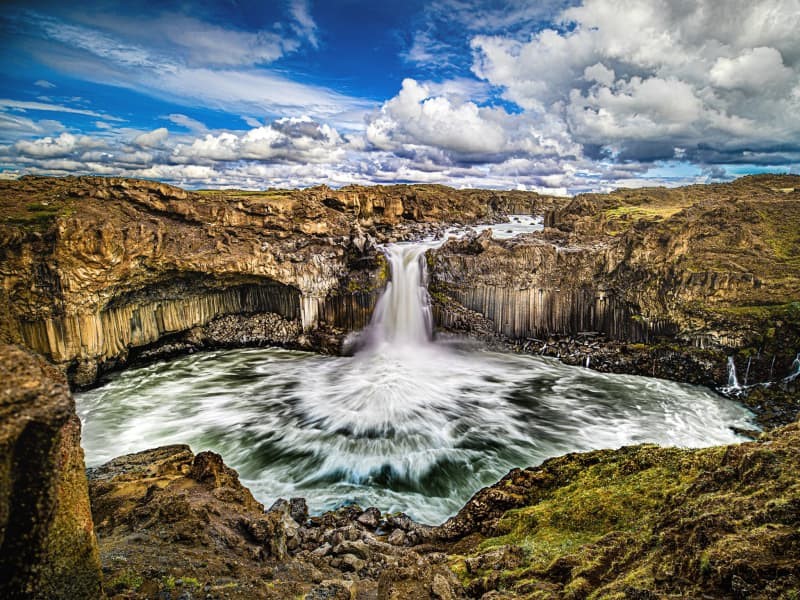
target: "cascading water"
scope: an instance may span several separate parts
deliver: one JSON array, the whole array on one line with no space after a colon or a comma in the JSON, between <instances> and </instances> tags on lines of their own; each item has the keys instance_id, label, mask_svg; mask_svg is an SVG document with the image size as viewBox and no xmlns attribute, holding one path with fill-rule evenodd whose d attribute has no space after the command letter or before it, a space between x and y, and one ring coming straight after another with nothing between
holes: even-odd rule
<instances>
[{"instance_id":1,"label":"cascading water","mask_svg":"<svg viewBox=\"0 0 800 600\"><path fill-rule=\"evenodd\" d=\"M424 253L432 244L397 244L385 248L392 278L377 306L360 350L352 357L334 357L269 348L230 350L201 353L118 373L105 385L76 397L84 427L82 441L90 467L119 455L171 443L189 443L195 451L210 449L221 454L265 505L280 497L304 496L315 513L351 502L388 511L403 510L422 522L440 522L456 512L475 491L498 480L513 467L530 466L562 453L646 442L695 447L741 440L730 428L754 429L749 411L703 388L640 377L607 374L566 366L555 360L480 350L463 342L431 341L431 312L427 294Z\"/></svg>"},{"instance_id":2,"label":"cascading water","mask_svg":"<svg viewBox=\"0 0 800 600\"><path fill-rule=\"evenodd\" d=\"M727 391L733 391L740 390L741 387L738 381L735 364L733 356L729 356L727 362L728 380Z\"/></svg>"},{"instance_id":3,"label":"cascading water","mask_svg":"<svg viewBox=\"0 0 800 600\"><path fill-rule=\"evenodd\" d=\"M396 244L385 247L385 255L390 267L391 278L375 307L368 332L368 351L375 351L375 346L390 345L424 345L430 341L432 329L432 316L429 296L427 290L427 267L423 256L429 246L421 244Z\"/></svg>"},{"instance_id":4,"label":"cascading water","mask_svg":"<svg viewBox=\"0 0 800 600\"><path fill-rule=\"evenodd\" d=\"M795 358L791 365L790 370L790 374L786 377L786 381L793 381L799 377L800 377L800 353L798 353Z\"/></svg>"}]
</instances>

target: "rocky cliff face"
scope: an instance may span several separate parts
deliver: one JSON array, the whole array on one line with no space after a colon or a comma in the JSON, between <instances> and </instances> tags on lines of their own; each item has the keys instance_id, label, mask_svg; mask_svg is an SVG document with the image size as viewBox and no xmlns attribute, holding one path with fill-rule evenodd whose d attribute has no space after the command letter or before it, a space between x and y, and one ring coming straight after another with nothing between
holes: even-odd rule
<instances>
[{"instance_id":1,"label":"rocky cliff face","mask_svg":"<svg viewBox=\"0 0 800 600\"><path fill-rule=\"evenodd\" d=\"M193 193L153 182L97 178L27 179L0 184L4 219L0 226L0 273L3 277L0 340L21 343L70 368L78 383L91 383L100 367L126 361L128 353L200 327L194 338L214 339L224 328L214 324L210 333L203 330L218 318L260 314L269 322L281 321L278 330L266 332L258 339L265 342L287 341L287 331L308 332L323 324L350 330L364 325L386 274L373 242L420 233L442 221L471 222L493 218L509 210L549 206L554 202L534 194L457 191L440 187L403 186L292 191Z\"/></svg>"},{"instance_id":2,"label":"rocky cliff face","mask_svg":"<svg viewBox=\"0 0 800 600\"><path fill-rule=\"evenodd\" d=\"M547 214L545 232L510 241L493 241L487 236L448 244L430 256L433 297L438 300L437 315L442 325L470 329L462 308L492 320L496 332L515 340L531 339L538 350L553 336L600 335L606 339L637 343L678 342L685 347L717 349L724 355L738 352L737 366L742 373L750 367L752 383L787 376L800 342L800 178L793 176L746 177L731 184L668 189L623 190L607 195L583 195ZM724 370L713 377L723 384Z\"/></svg>"},{"instance_id":3,"label":"rocky cliff face","mask_svg":"<svg viewBox=\"0 0 800 600\"><path fill-rule=\"evenodd\" d=\"M70 599L77 598L98 598L101 594L100 566L90 510L83 454L80 444L80 424L65 380L61 374L42 360L16 347L4 345L0 347L0 375L3 385L0 395L0 558L0 595L4 598Z\"/></svg>"}]
</instances>

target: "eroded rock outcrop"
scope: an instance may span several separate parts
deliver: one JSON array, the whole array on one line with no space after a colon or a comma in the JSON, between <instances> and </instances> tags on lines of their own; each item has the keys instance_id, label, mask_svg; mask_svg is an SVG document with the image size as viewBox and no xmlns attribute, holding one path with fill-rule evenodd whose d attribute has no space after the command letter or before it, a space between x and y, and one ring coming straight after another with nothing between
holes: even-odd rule
<instances>
[{"instance_id":1,"label":"eroded rock outcrop","mask_svg":"<svg viewBox=\"0 0 800 600\"><path fill-rule=\"evenodd\" d=\"M800 480L800 423L774 431L753 443L697 450L659 448L648 445L570 455L545 461L540 467L513 471L495 485L478 493L456 516L432 534L455 549L451 562L471 598L574 598L597 597L642 598L791 598L800 583Z\"/></svg>"},{"instance_id":2,"label":"eroded rock outcrop","mask_svg":"<svg viewBox=\"0 0 800 600\"><path fill-rule=\"evenodd\" d=\"M727 381L726 356L734 355L738 373L747 373L748 383L772 381L778 383L790 373L800 342L800 180L797 176L754 176L726 184L669 189L620 190L606 195L588 194L575 197L567 205L548 212L544 232L506 241L494 241L487 235L448 244L430 254L431 287L438 323L457 332L473 328L464 309L494 324L494 332L522 345L526 350L557 356L579 365L595 356L595 367L725 385ZM651 345L656 351L647 361L638 346L622 350L633 359L615 363L600 351L590 353L586 339L599 348L620 342ZM702 371L688 377L661 369L664 359L681 352ZM583 350L571 342L583 335Z\"/></svg>"},{"instance_id":3,"label":"eroded rock outcrop","mask_svg":"<svg viewBox=\"0 0 800 600\"><path fill-rule=\"evenodd\" d=\"M266 511L239 482L237 474L223 463L220 456L210 452L195 454L180 444L120 457L90 472L90 489L108 593L128 598L185 597L267 599L304 598L355 598L440 600L463 598L463 589L447 565L444 553L411 547L422 540L428 528L416 525L405 515L384 516L376 509L363 510L352 505L320 516L309 516L304 499L282 500Z\"/></svg>"},{"instance_id":4,"label":"eroded rock outcrop","mask_svg":"<svg viewBox=\"0 0 800 600\"><path fill-rule=\"evenodd\" d=\"M90 510L83 454L80 444L80 424L64 376L40 358L14 346L0 345L0 487L0 596L4 598L72 599L77 598L93 599L101 597L100 566Z\"/></svg>"}]
</instances>

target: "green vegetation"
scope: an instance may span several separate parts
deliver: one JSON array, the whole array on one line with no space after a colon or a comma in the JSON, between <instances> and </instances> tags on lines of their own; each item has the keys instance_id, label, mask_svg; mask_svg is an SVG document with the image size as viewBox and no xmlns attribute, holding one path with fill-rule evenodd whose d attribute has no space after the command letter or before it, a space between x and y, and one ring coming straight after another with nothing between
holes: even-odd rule
<instances>
[{"instance_id":1,"label":"green vegetation","mask_svg":"<svg viewBox=\"0 0 800 600\"><path fill-rule=\"evenodd\" d=\"M627 598L634 587L646 599L655 591L685 597L728 597L744 563L753 570L746 573L753 590L764 591L749 598L792 598L800 568L792 541L796 516L792 508L800 488L795 469L800 455L795 445L800 429L796 424L766 444L753 443L738 447L691 450L660 448L649 445L557 458L530 472L529 505L505 512L491 537L473 543L471 552L451 557L451 567L472 595L479 596L492 588L507 591L515 598ZM776 575L772 556L795 565ZM765 591L761 577L771 586Z\"/></svg>"},{"instance_id":2,"label":"green vegetation","mask_svg":"<svg viewBox=\"0 0 800 600\"><path fill-rule=\"evenodd\" d=\"M113 590L118 592L120 591L129 590L136 591L143 583L143 577L130 570L125 570L119 574L112 580L110 585Z\"/></svg>"}]
</instances>

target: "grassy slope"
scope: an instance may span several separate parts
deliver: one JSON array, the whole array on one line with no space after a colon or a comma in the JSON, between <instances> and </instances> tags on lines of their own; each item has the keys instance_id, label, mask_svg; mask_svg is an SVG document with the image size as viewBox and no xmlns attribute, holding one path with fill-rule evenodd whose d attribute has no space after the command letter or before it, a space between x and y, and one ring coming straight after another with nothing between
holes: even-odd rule
<instances>
[{"instance_id":1,"label":"grassy slope","mask_svg":"<svg viewBox=\"0 0 800 600\"><path fill-rule=\"evenodd\" d=\"M491 589L502 592L493 598L761 598L794 600L800 596L800 423L766 435L758 442L698 450L674 449L642 446L561 457L524 472L531 474L521 507L506 512L490 537L474 537L463 555L451 557L451 565L474 598Z\"/></svg>"}]
</instances>

